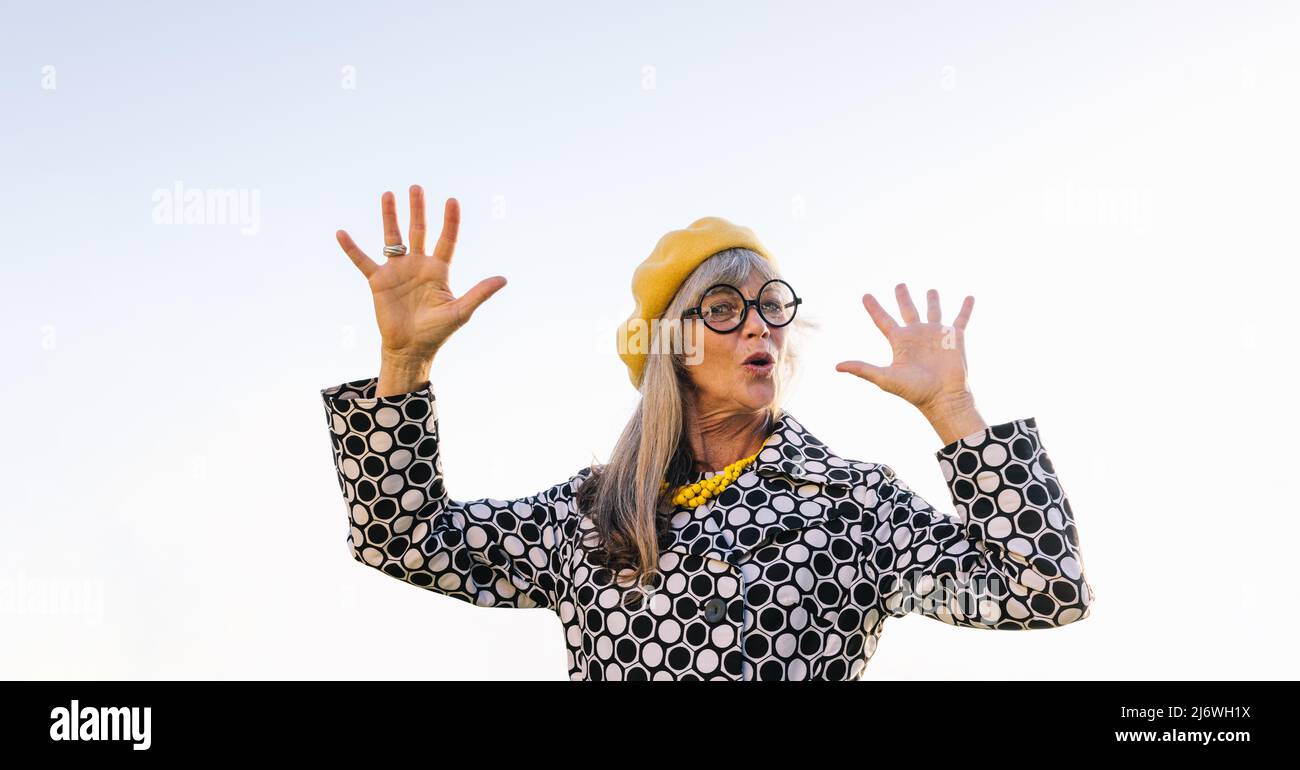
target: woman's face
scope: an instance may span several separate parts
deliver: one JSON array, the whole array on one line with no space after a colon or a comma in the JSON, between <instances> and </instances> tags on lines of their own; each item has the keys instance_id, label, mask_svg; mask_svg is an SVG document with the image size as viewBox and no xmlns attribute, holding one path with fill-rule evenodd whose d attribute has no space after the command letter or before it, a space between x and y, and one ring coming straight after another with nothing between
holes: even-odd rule
<instances>
[{"instance_id":1,"label":"woman's face","mask_svg":"<svg viewBox=\"0 0 1300 770\"><path fill-rule=\"evenodd\" d=\"M706 327L697 319L691 319L686 329L690 342L700 344L703 354L687 355L687 369L697 392L697 409L702 413L759 411L769 406L775 398L775 374L787 326L771 328L754 307L750 307L741 327L729 333L718 333ZM760 277L752 277L742 285L736 285L746 300L755 299L766 280ZM760 367L743 363L757 352L767 354L770 364ZM697 324L701 331L693 331L691 324Z\"/></svg>"}]
</instances>

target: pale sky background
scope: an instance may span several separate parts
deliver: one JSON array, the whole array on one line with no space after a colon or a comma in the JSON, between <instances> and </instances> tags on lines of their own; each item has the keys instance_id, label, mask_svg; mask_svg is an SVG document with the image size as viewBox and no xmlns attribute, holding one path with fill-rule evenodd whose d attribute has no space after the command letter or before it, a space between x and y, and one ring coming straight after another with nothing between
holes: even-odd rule
<instances>
[{"instance_id":1,"label":"pale sky background","mask_svg":"<svg viewBox=\"0 0 1300 770\"><path fill-rule=\"evenodd\" d=\"M1095 604L1091 618L1064 628L1016 633L954 628L918 615L889 621L863 679L1297 679L1291 546L1297 538L1294 289L1300 185L1300 9L1288 2L554 4L423 2L355 5L226 3L201 11L160 2L109 6L3 2L0 18L0 259L5 543L0 548L0 678L197 678L566 679L562 624L548 611L485 609L406 585L352 560L319 389L377 373L379 341L366 282L333 241L339 227L379 253L379 194L395 190L404 224L406 186L424 184L436 220L448 195L464 210L453 289L499 273L510 281L442 351L432 377L439 405L448 488L455 499L524 497L605 458L637 399L614 348L614 328L631 310L630 275L662 234L713 214L754 228L821 325L786 408L841 456L888 463L929 502L954 510L934 456L941 442L912 406L833 366L850 357L887 365L890 351L859 302L870 291L897 317L892 285L907 280L919 305L937 287L949 323L966 293L977 298L967 335L971 386L989 424L1033 416L1072 504ZM155 193L182 189L243 192L257 218L235 223L158 224Z\"/></svg>"}]
</instances>

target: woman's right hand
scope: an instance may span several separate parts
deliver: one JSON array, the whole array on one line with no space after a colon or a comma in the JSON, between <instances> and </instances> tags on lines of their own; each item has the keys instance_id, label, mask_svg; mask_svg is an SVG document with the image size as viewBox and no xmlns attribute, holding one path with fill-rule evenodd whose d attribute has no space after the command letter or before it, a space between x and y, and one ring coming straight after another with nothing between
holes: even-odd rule
<instances>
[{"instance_id":1,"label":"woman's right hand","mask_svg":"<svg viewBox=\"0 0 1300 770\"><path fill-rule=\"evenodd\" d=\"M377 264L364 253L344 230L337 231L336 237L346 254L366 277L372 291L384 358L427 364L450 335L466 323L481 304L507 283L503 275L485 278L458 298L449 287L449 268L455 248L459 224L459 203L454 197L446 200L442 231L431 256L425 253L425 206L423 190L416 184L410 187L409 251L406 255L387 258L383 265ZM380 199L385 245L397 245L403 242L398 224L394 194L386 191Z\"/></svg>"}]
</instances>

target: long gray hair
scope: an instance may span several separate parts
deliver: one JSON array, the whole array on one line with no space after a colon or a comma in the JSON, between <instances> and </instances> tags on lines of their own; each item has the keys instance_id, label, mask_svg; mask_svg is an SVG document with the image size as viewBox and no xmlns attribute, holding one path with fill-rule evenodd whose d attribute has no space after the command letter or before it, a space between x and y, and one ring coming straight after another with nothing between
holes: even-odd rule
<instances>
[{"instance_id":1,"label":"long gray hair","mask_svg":"<svg viewBox=\"0 0 1300 770\"><path fill-rule=\"evenodd\" d=\"M667 521L673 510L670 491L692 474L696 462L686 436L687 403L695 397L686 359L686 349L680 340L661 340L661 334L682 334L684 324L651 323L651 337L641 384L641 399L611 452L609 463L596 467L578 491L578 507L595 522L594 538L587 546L597 548L598 561L616 572L618 581L641 587L651 582L659 559L660 537L667 535ZM684 310L697 304L708 287L721 282L741 286L754 274L765 280L779 277L772 263L750 249L732 248L716 253L700 264L684 281L659 319L680 319ZM784 399L796 373L797 347L787 332L783 339L774 373L775 397L767 409L769 431L780 415ZM799 315L785 328L789 332L819 327L804 315ZM638 601L641 591L629 591L624 600ZM670 488L661 492L661 484L667 479Z\"/></svg>"}]
</instances>

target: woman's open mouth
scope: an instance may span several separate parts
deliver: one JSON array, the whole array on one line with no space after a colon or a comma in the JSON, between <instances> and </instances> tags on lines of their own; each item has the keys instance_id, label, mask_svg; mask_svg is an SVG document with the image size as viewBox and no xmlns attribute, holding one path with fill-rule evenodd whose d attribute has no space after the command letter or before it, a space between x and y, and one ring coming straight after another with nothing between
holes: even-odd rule
<instances>
[{"instance_id":1,"label":"woman's open mouth","mask_svg":"<svg viewBox=\"0 0 1300 770\"><path fill-rule=\"evenodd\" d=\"M750 356L742 363L742 367L748 372L756 376L766 376L770 375L774 367L774 359L769 355L761 353Z\"/></svg>"}]
</instances>

